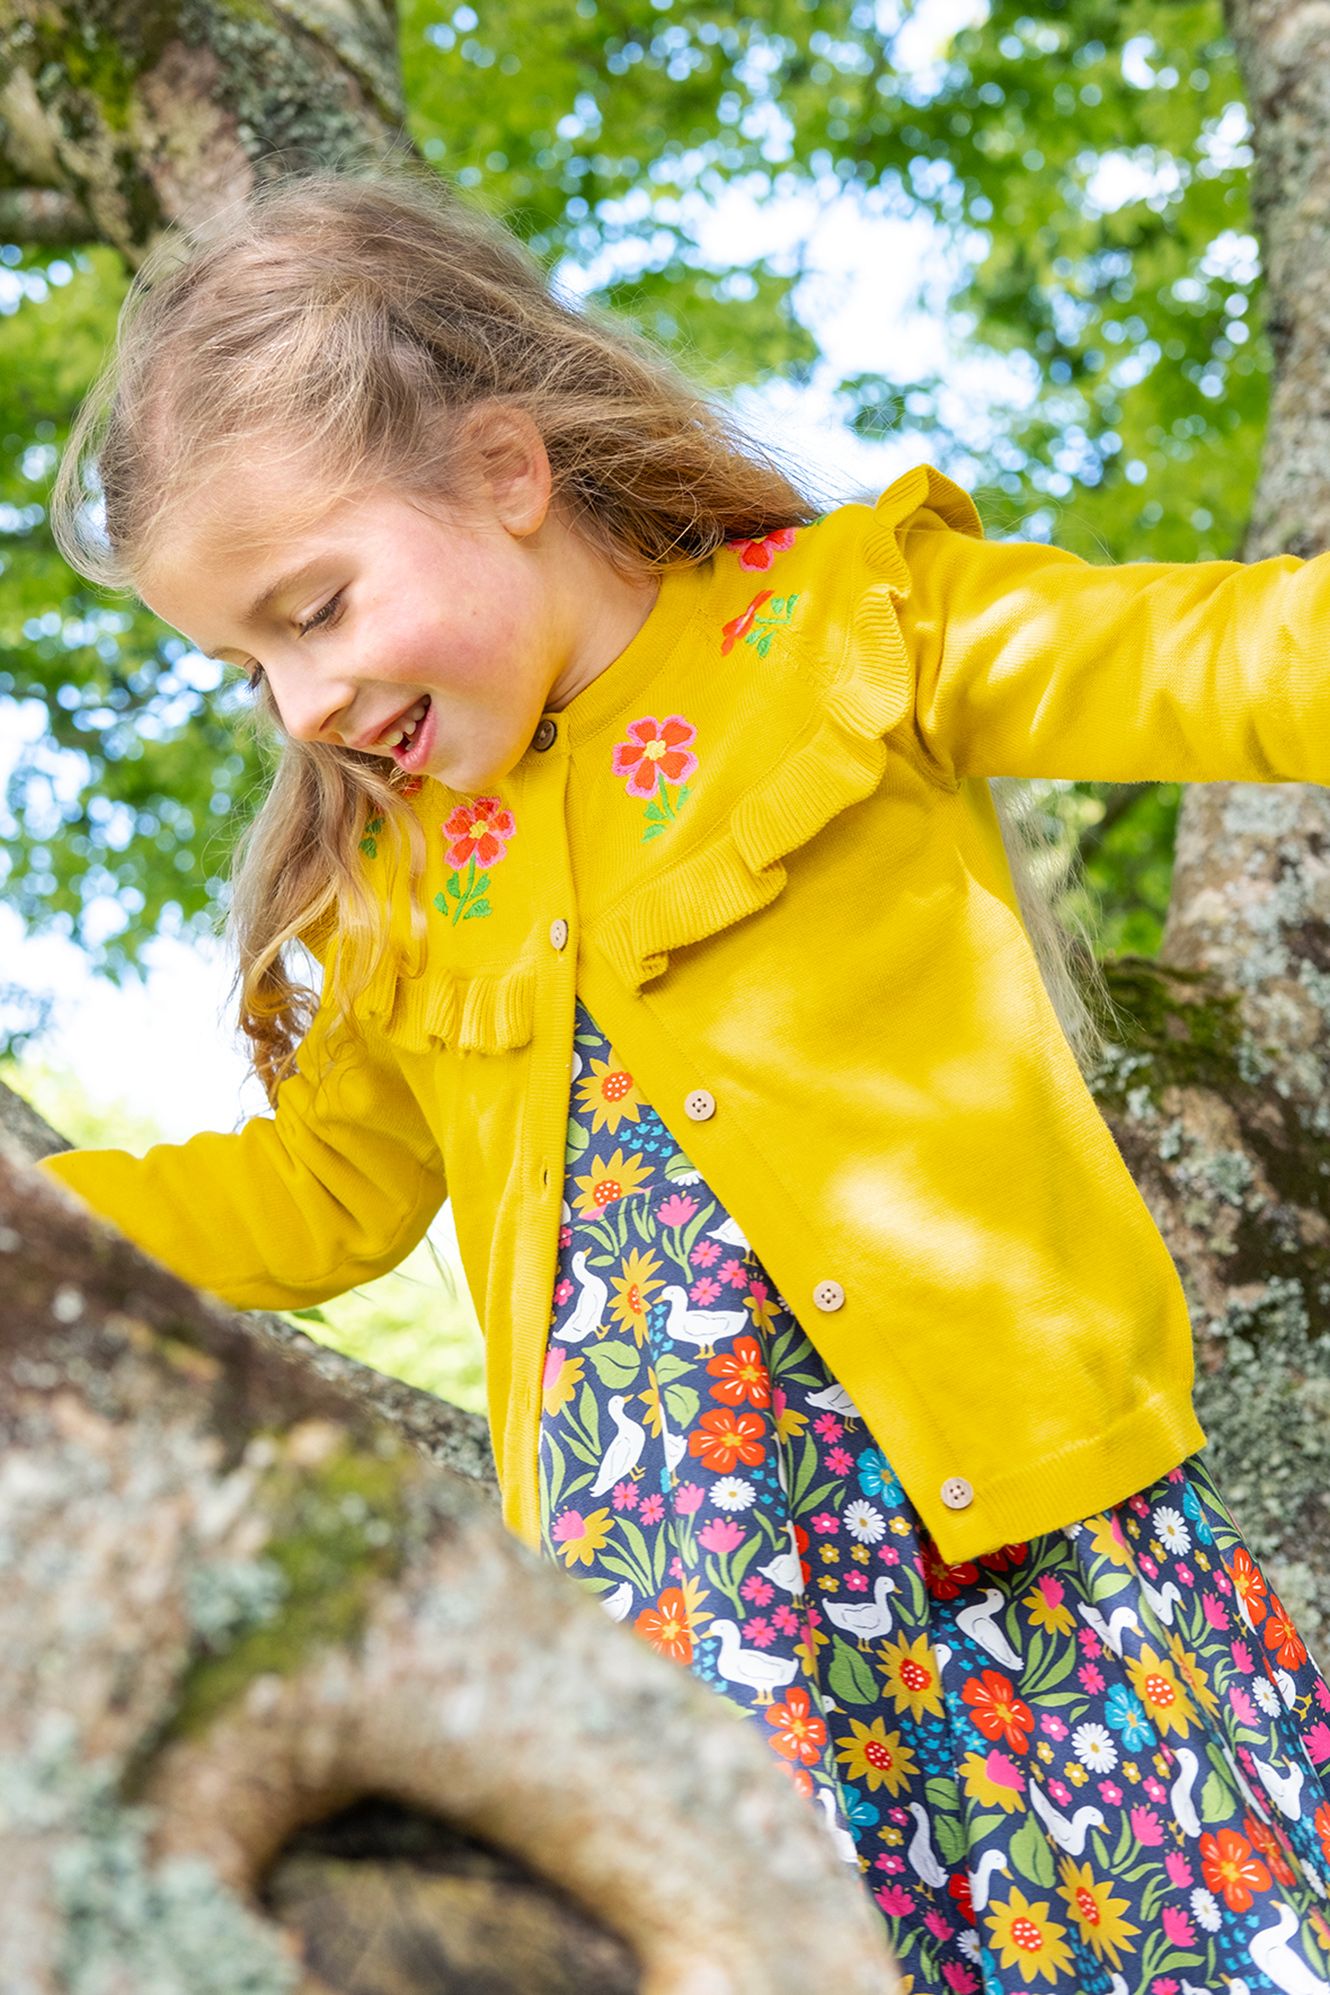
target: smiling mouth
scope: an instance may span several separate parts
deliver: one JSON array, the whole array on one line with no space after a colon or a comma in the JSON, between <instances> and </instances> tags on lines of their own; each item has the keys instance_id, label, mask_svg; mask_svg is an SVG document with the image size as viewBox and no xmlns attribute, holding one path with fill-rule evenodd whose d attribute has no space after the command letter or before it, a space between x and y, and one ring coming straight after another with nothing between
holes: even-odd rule
<instances>
[{"instance_id":1,"label":"smiling mouth","mask_svg":"<svg viewBox=\"0 0 1330 1995\"><path fill-rule=\"evenodd\" d=\"M394 751L400 746L411 742L430 704L429 696L424 696L392 725L372 746L372 752Z\"/></svg>"}]
</instances>

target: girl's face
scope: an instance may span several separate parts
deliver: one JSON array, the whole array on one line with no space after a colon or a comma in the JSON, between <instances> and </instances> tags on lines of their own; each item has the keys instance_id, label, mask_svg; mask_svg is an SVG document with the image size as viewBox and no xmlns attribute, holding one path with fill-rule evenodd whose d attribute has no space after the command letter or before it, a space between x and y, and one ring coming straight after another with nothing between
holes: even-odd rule
<instances>
[{"instance_id":1,"label":"girl's face","mask_svg":"<svg viewBox=\"0 0 1330 1995\"><path fill-rule=\"evenodd\" d=\"M294 489L294 473L238 474L209 488L207 512L172 533L139 590L146 603L201 651L267 682L286 731L298 739L359 749L474 796L500 781L526 750L544 709L560 709L610 664L641 626L655 598L657 581L626 582L550 509L548 460L538 438L516 471L506 459L462 515L431 509L384 486L334 507L309 530L289 539L280 534L283 493ZM224 530L227 517L245 521L244 536ZM254 522L275 522L260 543Z\"/></svg>"}]
</instances>

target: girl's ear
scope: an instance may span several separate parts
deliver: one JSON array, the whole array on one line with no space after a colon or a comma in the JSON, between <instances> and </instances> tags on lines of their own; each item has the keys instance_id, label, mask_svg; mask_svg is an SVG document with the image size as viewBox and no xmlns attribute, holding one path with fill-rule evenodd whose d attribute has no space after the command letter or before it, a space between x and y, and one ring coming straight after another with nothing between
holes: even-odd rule
<instances>
[{"instance_id":1,"label":"girl's ear","mask_svg":"<svg viewBox=\"0 0 1330 1995\"><path fill-rule=\"evenodd\" d=\"M467 426L471 455L498 519L513 537L523 538L535 532L543 523L549 510L552 490L552 470L539 428L526 410L508 405L484 404L468 413Z\"/></svg>"}]
</instances>

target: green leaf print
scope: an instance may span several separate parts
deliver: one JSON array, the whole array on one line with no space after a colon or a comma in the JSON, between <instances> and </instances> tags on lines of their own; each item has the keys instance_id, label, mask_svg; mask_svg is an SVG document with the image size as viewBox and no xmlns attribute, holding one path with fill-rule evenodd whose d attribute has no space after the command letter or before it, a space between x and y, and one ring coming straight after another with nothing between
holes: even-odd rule
<instances>
[{"instance_id":1,"label":"green leaf print","mask_svg":"<svg viewBox=\"0 0 1330 1995\"><path fill-rule=\"evenodd\" d=\"M843 1704L873 1705L878 1699L878 1689L870 1664L861 1652L838 1635L833 1635L833 1655L828 1672L828 1683L834 1697Z\"/></svg>"},{"instance_id":2,"label":"green leaf print","mask_svg":"<svg viewBox=\"0 0 1330 1995\"><path fill-rule=\"evenodd\" d=\"M1202 1820L1207 1823L1216 1823L1227 1820L1234 1808L1235 1799L1231 1784L1221 1778L1214 1770L1207 1775L1202 1789L1200 1809Z\"/></svg>"},{"instance_id":3,"label":"green leaf print","mask_svg":"<svg viewBox=\"0 0 1330 1995\"><path fill-rule=\"evenodd\" d=\"M810 1485L817 1471L818 1463L817 1446L810 1436L805 1435L797 1469L790 1491L790 1506L793 1513L800 1514L805 1507L804 1493Z\"/></svg>"},{"instance_id":4,"label":"green leaf print","mask_svg":"<svg viewBox=\"0 0 1330 1995\"><path fill-rule=\"evenodd\" d=\"M700 1403L700 1395L695 1389L678 1383L672 1383L665 1388L664 1399L668 1417L676 1428L685 1429L689 1427L697 1414Z\"/></svg>"},{"instance_id":5,"label":"green leaf print","mask_svg":"<svg viewBox=\"0 0 1330 1995\"><path fill-rule=\"evenodd\" d=\"M642 1590L650 1590L652 1578L652 1569L646 1541L641 1530L631 1518L621 1514L617 1521L623 1538L625 1551L640 1571Z\"/></svg>"},{"instance_id":6,"label":"green leaf print","mask_svg":"<svg viewBox=\"0 0 1330 1995\"><path fill-rule=\"evenodd\" d=\"M662 1384L668 1385L686 1376L692 1370L690 1361L673 1352L665 1352L656 1361L657 1376Z\"/></svg>"},{"instance_id":7,"label":"green leaf print","mask_svg":"<svg viewBox=\"0 0 1330 1995\"><path fill-rule=\"evenodd\" d=\"M600 1445L600 1428L598 1403L589 1383L584 1382L579 1400L579 1420L589 1441L598 1449Z\"/></svg>"},{"instance_id":8,"label":"green leaf print","mask_svg":"<svg viewBox=\"0 0 1330 1995\"><path fill-rule=\"evenodd\" d=\"M591 1138L584 1123L570 1118L568 1126L565 1159L566 1164L570 1166L577 1162L589 1146Z\"/></svg>"},{"instance_id":9,"label":"green leaf print","mask_svg":"<svg viewBox=\"0 0 1330 1995\"><path fill-rule=\"evenodd\" d=\"M966 1854L967 1846L967 1836L963 1823L954 1815L943 1813L932 1813L930 1819L934 1842L942 1861L949 1866L958 1866Z\"/></svg>"},{"instance_id":10,"label":"green leaf print","mask_svg":"<svg viewBox=\"0 0 1330 1995\"><path fill-rule=\"evenodd\" d=\"M1012 1837L1008 1849L1011 1862L1020 1875L1045 1887L1052 1887L1055 1880L1053 1861L1044 1829L1037 1817L1031 1812Z\"/></svg>"},{"instance_id":11,"label":"green leaf print","mask_svg":"<svg viewBox=\"0 0 1330 1995\"><path fill-rule=\"evenodd\" d=\"M930 1815L947 1814L958 1815L961 1807L958 1782L949 1776L940 1775L927 1778L925 1789Z\"/></svg>"},{"instance_id":12,"label":"green leaf print","mask_svg":"<svg viewBox=\"0 0 1330 1995\"><path fill-rule=\"evenodd\" d=\"M996 1829L1004 1828L1011 1818L1007 1814L998 1812L988 1812L970 1818L968 1828L968 1839L971 1847L975 1846Z\"/></svg>"},{"instance_id":13,"label":"green leaf print","mask_svg":"<svg viewBox=\"0 0 1330 1995\"><path fill-rule=\"evenodd\" d=\"M664 1177L671 1182L683 1181L687 1182L695 1180L698 1175L696 1168L683 1152L675 1152L665 1163L663 1167Z\"/></svg>"},{"instance_id":14,"label":"green leaf print","mask_svg":"<svg viewBox=\"0 0 1330 1995\"><path fill-rule=\"evenodd\" d=\"M613 1340L590 1346L584 1350L584 1355L594 1368L601 1383L614 1390L622 1390L637 1380L640 1367L640 1355L633 1345L620 1340Z\"/></svg>"},{"instance_id":15,"label":"green leaf print","mask_svg":"<svg viewBox=\"0 0 1330 1995\"><path fill-rule=\"evenodd\" d=\"M549 1466L546 1476L546 1498L549 1515L553 1515L560 1502L566 1476L566 1468L563 1453L557 1442L547 1435L545 1444L549 1459Z\"/></svg>"}]
</instances>

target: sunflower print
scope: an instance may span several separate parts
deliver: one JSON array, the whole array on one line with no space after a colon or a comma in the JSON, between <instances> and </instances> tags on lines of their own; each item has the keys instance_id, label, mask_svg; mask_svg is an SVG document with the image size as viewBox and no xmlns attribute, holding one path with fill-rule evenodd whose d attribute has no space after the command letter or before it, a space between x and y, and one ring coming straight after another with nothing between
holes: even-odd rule
<instances>
[{"instance_id":1,"label":"sunflower print","mask_svg":"<svg viewBox=\"0 0 1330 1995\"><path fill-rule=\"evenodd\" d=\"M881 1914L913 1995L1177 1995L1330 1989L1330 1688L1197 1456L1112 1509L1044 1537L952 1566L941 1559L880 1445L779 1294L764 1266L579 1002L568 1130L568 1180L541 1393L542 1550L655 1649L751 1717L781 1771L811 1803Z\"/></svg>"}]
</instances>

